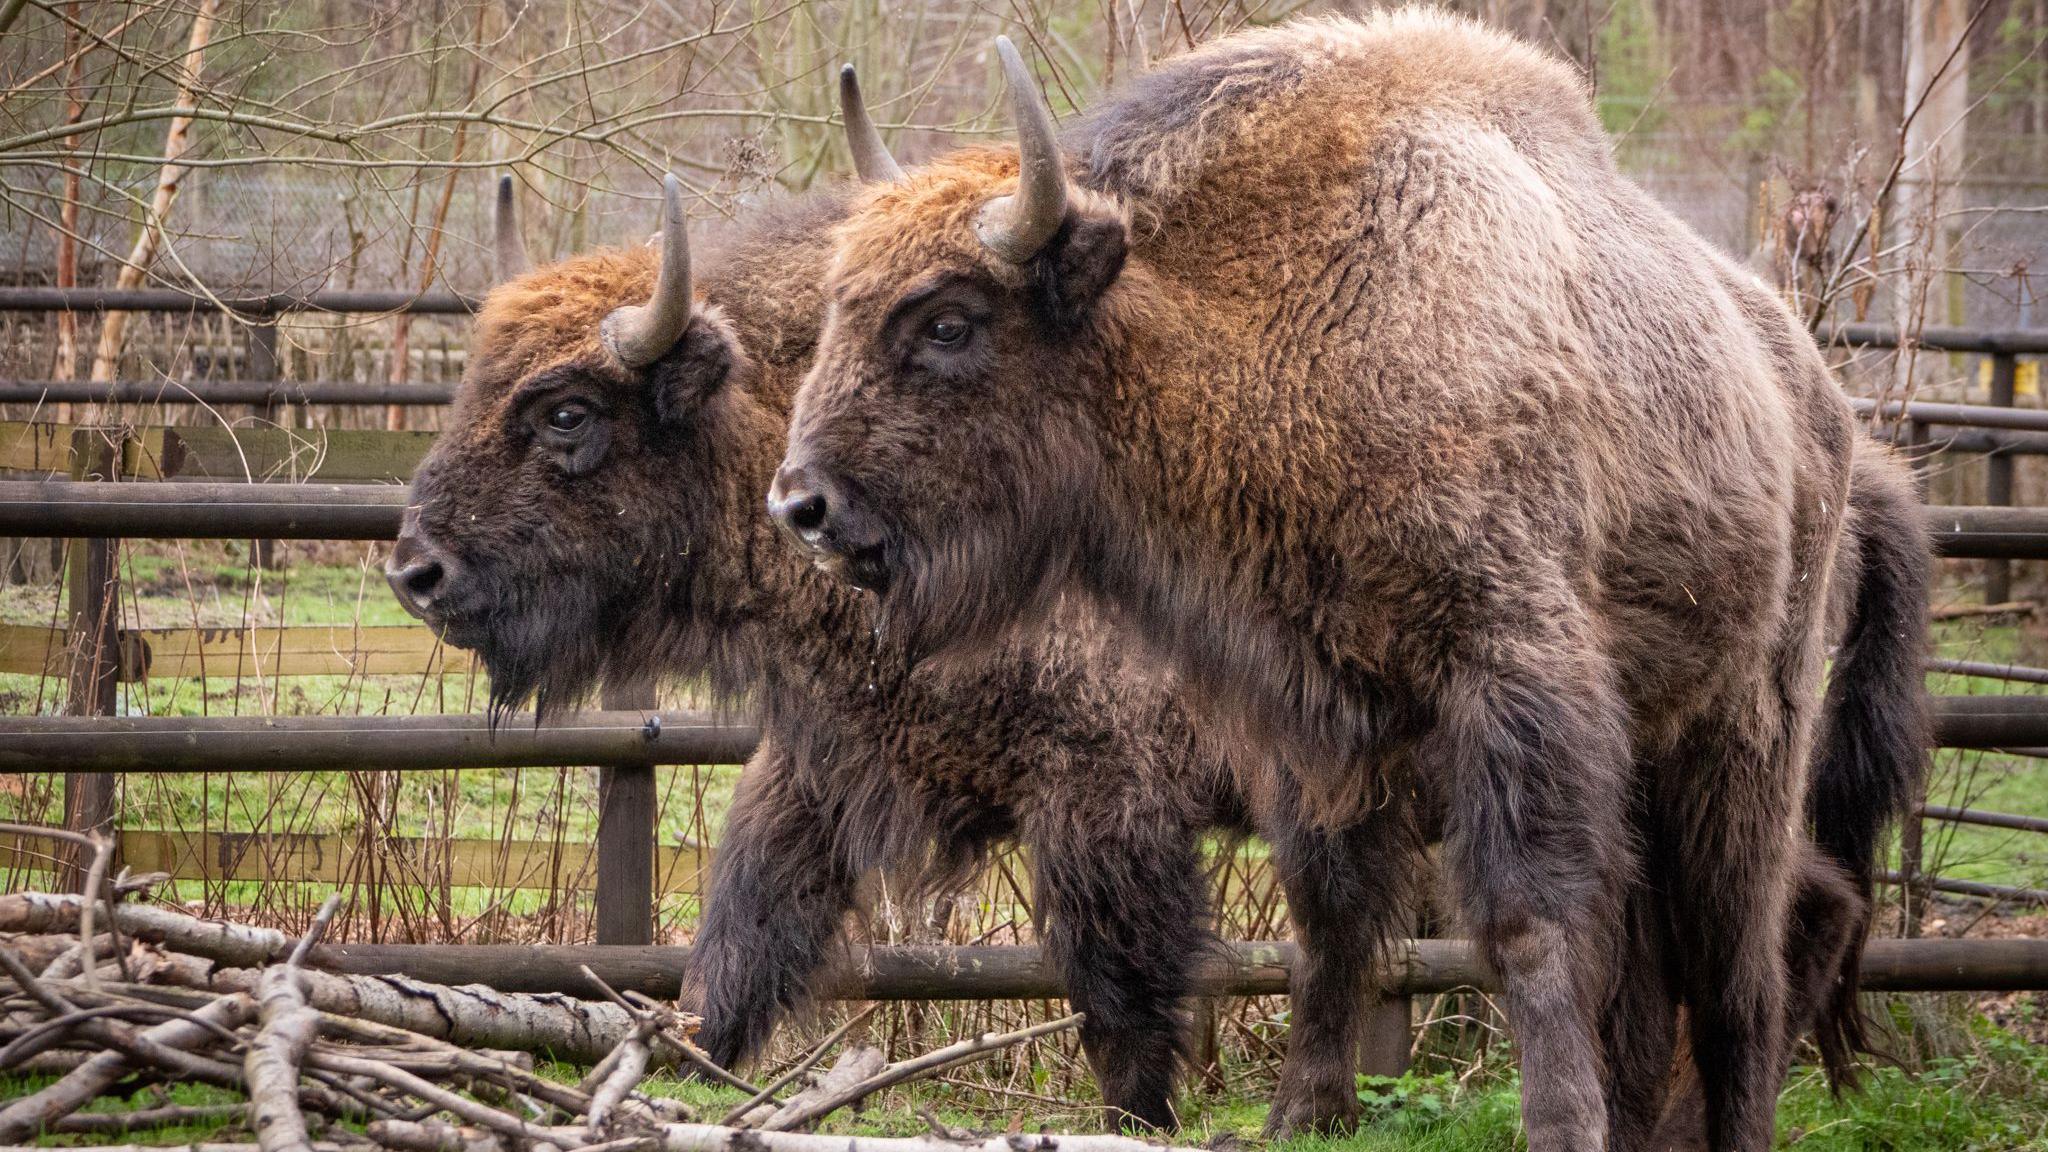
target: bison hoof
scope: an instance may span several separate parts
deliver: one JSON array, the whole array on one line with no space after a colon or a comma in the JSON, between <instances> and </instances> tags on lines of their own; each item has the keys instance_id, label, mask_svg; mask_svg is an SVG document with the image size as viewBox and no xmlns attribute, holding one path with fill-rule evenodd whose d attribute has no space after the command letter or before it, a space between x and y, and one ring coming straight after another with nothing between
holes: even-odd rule
<instances>
[{"instance_id":1,"label":"bison hoof","mask_svg":"<svg viewBox=\"0 0 2048 1152\"><path fill-rule=\"evenodd\" d=\"M1264 1130L1265 1138L1274 1140L1309 1134L1340 1135L1355 1131L1360 1109L1356 1093L1349 1084L1282 1083L1270 1108Z\"/></svg>"}]
</instances>

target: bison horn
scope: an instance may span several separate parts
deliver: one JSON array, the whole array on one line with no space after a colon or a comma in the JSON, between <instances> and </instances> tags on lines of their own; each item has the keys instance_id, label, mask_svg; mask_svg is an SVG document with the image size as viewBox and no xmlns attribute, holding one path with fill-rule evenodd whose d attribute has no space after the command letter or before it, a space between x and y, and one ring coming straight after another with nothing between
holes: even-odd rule
<instances>
[{"instance_id":1,"label":"bison horn","mask_svg":"<svg viewBox=\"0 0 2048 1152\"><path fill-rule=\"evenodd\" d=\"M975 232L984 245L1006 260L1021 264L1035 256L1061 227L1067 213L1067 190L1052 115L1017 49L1006 36L997 36L995 44L1007 77L1018 133L1021 165L1018 193L993 200L982 209L976 221Z\"/></svg>"},{"instance_id":2,"label":"bison horn","mask_svg":"<svg viewBox=\"0 0 2048 1152\"><path fill-rule=\"evenodd\" d=\"M861 181L869 183L891 182L899 179L905 174L885 145L865 106L854 65L849 63L842 67L840 82L840 100L846 137L857 175Z\"/></svg>"},{"instance_id":3,"label":"bison horn","mask_svg":"<svg viewBox=\"0 0 2048 1152\"><path fill-rule=\"evenodd\" d=\"M690 262L681 182L672 173L664 176L660 267L653 295L646 305L624 305L606 316L600 326L601 341L614 358L629 368L642 368L661 358L678 342L689 324L692 301Z\"/></svg>"},{"instance_id":4,"label":"bison horn","mask_svg":"<svg viewBox=\"0 0 2048 1152\"><path fill-rule=\"evenodd\" d=\"M493 222L493 244L496 279L500 282L508 281L530 270L532 263L519 228L516 215L514 179L509 173L500 177L497 188Z\"/></svg>"}]
</instances>

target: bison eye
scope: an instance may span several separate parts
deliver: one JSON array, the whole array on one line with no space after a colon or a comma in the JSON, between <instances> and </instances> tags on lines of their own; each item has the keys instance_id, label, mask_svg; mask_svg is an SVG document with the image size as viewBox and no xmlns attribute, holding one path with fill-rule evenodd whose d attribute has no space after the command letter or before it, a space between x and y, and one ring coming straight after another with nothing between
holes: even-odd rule
<instances>
[{"instance_id":1,"label":"bison eye","mask_svg":"<svg viewBox=\"0 0 2048 1152\"><path fill-rule=\"evenodd\" d=\"M942 347L955 347L966 339L971 329L970 322L958 312L945 312L933 319L926 328L926 339L934 345Z\"/></svg>"},{"instance_id":2,"label":"bison eye","mask_svg":"<svg viewBox=\"0 0 2048 1152\"><path fill-rule=\"evenodd\" d=\"M560 433L572 433L583 427L589 419L589 410L583 405L576 403L565 403L555 407L548 416L547 423L550 428Z\"/></svg>"}]
</instances>

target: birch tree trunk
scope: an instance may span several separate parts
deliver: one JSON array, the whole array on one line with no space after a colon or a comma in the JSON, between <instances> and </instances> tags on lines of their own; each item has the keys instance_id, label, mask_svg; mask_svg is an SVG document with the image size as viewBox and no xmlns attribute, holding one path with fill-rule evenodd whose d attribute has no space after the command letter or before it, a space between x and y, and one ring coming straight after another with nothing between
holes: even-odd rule
<instances>
[{"instance_id":1,"label":"birch tree trunk","mask_svg":"<svg viewBox=\"0 0 2048 1152\"><path fill-rule=\"evenodd\" d=\"M138 289L162 246L163 229L188 168L178 162L187 149L191 118L174 116L169 122L158 184L141 231L117 276L116 289ZM218 0L199 0L172 104L183 108L196 104L196 83L218 9ZM105 316L89 377L94 382L113 381L118 367L127 314L109 311Z\"/></svg>"},{"instance_id":2,"label":"birch tree trunk","mask_svg":"<svg viewBox=\"0 0 2048 1152\"><path fill-rule=\"evenodd\" d=\"M1904 335L1915 332L1927 321L1949 262L1951 228L1948 221L1963 163L1968 93L1969 48L1966 37L1971 19L1967 0L1908 0L1905 107L1912 116L1903 136L1904 157L1886 231L1894 243L1903 243L1901 272L1893 278L1893 321ZM1895 397L1910 397L1915 357L1903 351L1896 359ZM1934 321L1953 320L1943 306Z\"/></svg>"}]
</instances>

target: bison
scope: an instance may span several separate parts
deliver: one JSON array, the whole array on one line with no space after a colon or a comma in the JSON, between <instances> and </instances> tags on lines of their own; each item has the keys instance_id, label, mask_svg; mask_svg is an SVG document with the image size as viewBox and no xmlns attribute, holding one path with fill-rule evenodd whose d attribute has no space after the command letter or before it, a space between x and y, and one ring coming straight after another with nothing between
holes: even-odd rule
<instances>
[{"instance_id":1,"label":"bison","mask_svg":"<svg viewBox=\"0 0 2048 1152\"><path fill-rule=\"evenodd\" d=\"M1225 38L1171 61L1106 101L1061 145L1028 68L1002 39L1020 146L962 150L863 194L837 229L826 320L768 499L775 516L817 565L877 596L884 629L916 657L983 653L1083 593L1163 658L1203 707L1277 749L1321 824L1371 829L1412 823L1412 796L1444 812L1444 858L1463 918L1501 981L1523 1064L1523 1121L1533 1150L1641 1147L1683 1001L1714 1149L1766 1148L1783 1067L1787 891L1819 707L1831 570L1845 535L1856 427L1813 344L1779 300L1618 174L1581 78L1564 62L1461 17L1411 10L1365 20L1309 20ZM1816 788L1848 801L1845 864L1867 877L1870 845L1919 765L1920 555L1909 493L1869 504L1859 585Z\"/></svg>"},{"instance_id":2,"label":"bison","mask_svg":"<svg viewBox=\"0 0 2048 1152\"><path fill-rule=\"evenodd\" d=\"M727 1062L752 1053L823 968L865 862L958 875L1006 822L1038 825L1056 808L1072 814L1074 837L1112 837L1098 861L1138 884L1158 877L1157 841L1120 838L1128 816L1089 810L1089 772L1121 780L1142 764L1176 816L1169 839L1210 823L1238 833L1251 827L1243 794L1191 735L1172 695L1098 653L1073 668L1078 636L1042 655L1019 652L965 690L968 710L949 723L903 712L906 703L932 694L873 676L877 651L856 608L793 559L761 544L766 518L752 494L781 446L781 423L819 322L824 223L840 215L842 197L828 193L752 221L702 279L714 306L698 308L689 332L645 369L622 373L591 331L663 279L649 250L593 254L524 278L492 295L479 326L479 352L449 437L424 473L390 574L400 598L455 639L484 651L500 711L546 686L552 700L580 696L601 679L707 675L726 693L785 702L770 744L747 770L715 872L690 998L710 1019L704 1041ZM1361 971L1350 962L1341 924L1303 923L1309 967L1296 982L1298 1026L1274 1128L1346 1126L1357 1107L1349 1086ZM1111 1012L1111 1026L1165 1034L1123 1076L1104 1079L1106 1097L1128 1115L1164 1115L1187 972L1181 953L1150 962L1134 951L1128 965L1077 983L1076 992L1167 1006L1138 1022ZM1807 863L1792 960L1808 993L1799 1019L1825 1003L1855 922L1856 899L1826 862ZM1269 820L1282 862L1305 858L1314 867L1289 873L1299 917L1344 905L1403 877L1347 873L1354 857L1320 862L1333 839ZM569 474L503 405L528 380L543 380L550 425L567 405L605 413L604 449ZM1156 933L1148 891L1114 893L1114 921L1088 924L1087 933ZM1135 702L1106 736L1087 728L1095 706L1064 691ZM498 231L500 267L526 268L505 212ZM1665 1130L1672 1141L1699 1125L1686 1094ZM1185 933L1195 895L1163 909ZM689 407L672 407L674 382L688 381ZM1062 853L1056 879L1085 882ZM1133 1084L1160 1088L1147 1100L1128 1095ZM517 457L538 453L547 467L523 468ZM1076 908L1065 900L1046 907L1059 918ZM676 420L700 426L681 437Z\"/></svg>"},{"instance_id":3,"label":"bison","mask_svg":"<svg viewBox=\"0 0 2048 1152\"><path fill-rule=\"evenodd\" d=\"M958 676L915 672L859 593L831 581L784 547L760 500L782 452L790 402L825 311L820 287L844 193L830 191L758 213L700 278L710 303L695 308L679 185L667 187L660 248L602 251L541 268L494 289L481 310L452 422L419 470L387 574L397 597L449 640L482 655L496 716L530 698L555 710L604 684L702 677L721 700L753 708L764 740L744 769L715 860L684 999L706 1019L700 1042L721 1065L749 1060L827 972L864 885L886 871L897 899L961 883L999 842L1027 846L1042 943L1085 1019L1080 1039L1115 1118L1171 1128L1192 970L1208 945L1209 901L1199 839L1210 831L1268 839L1305 960L1291 982L1297 1017L1274 1119L1279 1127L1348 1127L1357 1113L1354 1076L1373 951L1355 926L1406 923L1395 915L1408 890L1368 866L1418 850L1419 833L1400 824L1322 831L1297 818L1289 781L1241 778L1227 747L1198 733L1171 683L1111 651L1085 613L1062 613L1056 637L1007 649ZM500 264L519 269L525 258L501 243Z\"/></svg>"}]
</instances>

